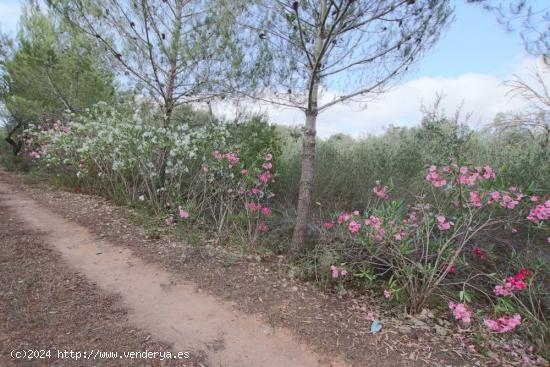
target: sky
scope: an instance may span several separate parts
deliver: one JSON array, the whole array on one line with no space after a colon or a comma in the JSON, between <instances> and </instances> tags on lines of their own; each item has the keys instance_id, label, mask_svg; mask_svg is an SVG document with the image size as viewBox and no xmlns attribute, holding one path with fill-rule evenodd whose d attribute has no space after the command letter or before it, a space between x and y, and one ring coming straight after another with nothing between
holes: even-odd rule
<instances>
[{"instance_id":1,"label":"sky","mask_svg":"<svg viewBox=\"0 0 550 367\"><path fill-rule=\"evenodd\" d=\"M467 4L465 0L456 0L451 2L455 7L455 19L436 45L411 71L394 86L376 100L367 104L350 103L338 105L320 114L318 118L318 132L321 137L327 137L335 133L345 133L356 137L383 132L388 125L401 126L413 126L419 123L421 116L420 109L422 104L430 104L434 100L436 93L443 93L444 97L442 107L451 115L460 105L464 113L473 113L469 123L475 128L483 126L491 122L495 115L500 112L519 110L525 105L525 101L510 96L503 82L510 79L515 75L525 76L529 68L538 63L525 52L519 34L506 31L504 27L498 23L494 15L487 12L477 5ZM256 105L255 110L265 112L272 122L288 125L301 125L304 119L303 112L290 109L282 109L267 105ZM10 33L15 31L20 12L21 0L0 0L0 30ZM535 8L543 8L545 2L541 0L534 0ZM232 110L224 105L215 107L220 113Z\"/></svg>"}]
</instances>

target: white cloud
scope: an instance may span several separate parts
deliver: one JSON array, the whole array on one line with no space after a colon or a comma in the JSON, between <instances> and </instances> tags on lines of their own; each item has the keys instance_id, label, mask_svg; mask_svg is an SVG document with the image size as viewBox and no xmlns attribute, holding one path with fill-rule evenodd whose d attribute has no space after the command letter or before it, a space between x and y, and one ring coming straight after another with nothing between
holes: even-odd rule
<instances>
[{"instance_id":1,"label":"white cloud","mask_svg":"<svg viewBox=\"0 0 550 367\"><path fill-rule=\"evenodd\" d=\"M492 121L495 115L500 112L515 111L520 110L524 107L526 102L518 97L514 97L507 93L509 89L503 84L504 80L512 78L512 74L525 75L527 69L533 65L534 61L530 59L521 61L511 74L502 78L489 74L468 73L453 77L423 77L408 81L391 89L377 99L365 105L357 102L353 102L337 105L320 114L318 118L318 132L320 137L326 137L339 132L346 133L356 136L372 133L381 133L388 125L401 126L412 126L419 123L421 117L420 108L423 103L429 105L434 101L436 93L442 92L445 96L441 105L447 113L452 114L462 105L462 113L473 113L470 121L471 127L479 127ZM267 112L271 122L287 125L303 125L304 117L303 112L287 108L283 109L269 105L255 103L252 110ZM218 105L215 110L227 115L233 113L234 109L225 105Z\"/></svg>"}]
</instances>

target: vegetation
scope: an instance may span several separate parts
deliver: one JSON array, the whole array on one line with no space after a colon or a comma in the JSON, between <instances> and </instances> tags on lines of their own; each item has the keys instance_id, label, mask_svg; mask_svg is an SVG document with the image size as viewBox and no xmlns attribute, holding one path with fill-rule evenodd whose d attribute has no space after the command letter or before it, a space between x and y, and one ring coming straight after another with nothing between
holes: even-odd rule
<instances>
[{"instance_id":1,"label":"vegetation","mask_svg":"<svg viewBox=\"0 0 550 367\"><path fill-rule=\"evenodd\" d=\"M436 41L451 13L446 1L300 1L254 2L250 7L239 1L142 1L119 6L119 1L79 2L51 1L46 11L27 3L17 38L4 37L0 62L2 113L7 124L2 132L1 163L11 169L31 169L72 190L103 195L118 203L138 208L157 220L157 225L175 232L187 231L217 240L218 244L236 243L290 256L289 260L304 279L315 279L332 292L352 288L379 296L395 312L417 313L428 307L447 314L473 333L504 333L516 330L545 351L550 343L549 251L550 233L550 97L546 83L547 65L533 74L533 80L511 80L510 88L531 103L521 114L499 114L487 129L472 130L460 110L451 115L440 109L440 99L422 109L423 117L416 128L391 127L382 135L356 139L339 133L323 141L315 136L316 117L322 110L354 96L368 97L402 73ZM243 95L301 109L306 114L304 130L270 125L264 116L244 114L232 120L219 118L195 103ZM358 82L328 103L321 98L321 90L342 82L342 75ZM383 29L373 38L363 39L366 29Z\"/></svg>"}]
</instances>

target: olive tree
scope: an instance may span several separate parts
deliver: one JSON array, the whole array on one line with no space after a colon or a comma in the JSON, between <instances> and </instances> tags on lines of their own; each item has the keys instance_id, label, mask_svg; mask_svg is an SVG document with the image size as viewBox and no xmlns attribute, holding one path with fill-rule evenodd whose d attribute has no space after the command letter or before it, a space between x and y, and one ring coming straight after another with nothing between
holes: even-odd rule
<instances>
[{"instance_id":1,"label":"olive tree","mask_svg":"<svg viewBox=\"0 0 550 367\"><path fill-rule=\"evenodd\" d=\"M261 60L264 64L263 81L255 91L246 95L268 102L301 110L305 116L302 153L301 174L297 207L297 217L292 240L291 253L296 255L303 251L310 214L314 170L317 116L332 106L351 100L367 100L381 93L387 85L408 70L409 66L434 44L450 18L452 11L448 1L436 0L264 0L258 0L250 4L247 11L241 14L239 23L242 27L241 36L249 41L248 57L252 60Z\"/></svg>"}]
</instances>

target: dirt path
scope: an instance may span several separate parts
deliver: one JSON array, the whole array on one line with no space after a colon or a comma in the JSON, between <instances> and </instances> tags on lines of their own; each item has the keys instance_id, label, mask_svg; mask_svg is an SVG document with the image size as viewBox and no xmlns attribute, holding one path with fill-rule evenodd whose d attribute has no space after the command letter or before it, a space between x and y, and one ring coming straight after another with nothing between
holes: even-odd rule
<instances>
[{"instance_id":1,"label":"dirt path","mask_svg":"<svg viewBox=\"0 0 550 367\"><path fill-rule=\"evenodd\" d=\"M214 366L343 366L342 362L334 362L313 352L284 329L273 329L259 320L236 310L232 305L200 292L193 284L176 278L168 272L151 264L147 264L127 250L100 239L93 235L84 227L66 220L19 193L15 194L6 184L0 182L0 202L13 210L19 219L27 223L35 230L44 232L45 240L61 254L70 267L79 272L106 292L120 295L123 303L129 310L129 319L134 325L151 333L158 339L172 344L175 351L186 351L192 349L207 350L209 362Z\"/></svg>"}]
</instances>

